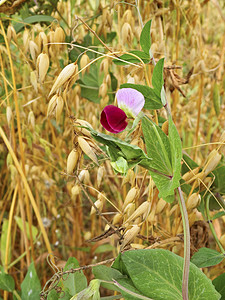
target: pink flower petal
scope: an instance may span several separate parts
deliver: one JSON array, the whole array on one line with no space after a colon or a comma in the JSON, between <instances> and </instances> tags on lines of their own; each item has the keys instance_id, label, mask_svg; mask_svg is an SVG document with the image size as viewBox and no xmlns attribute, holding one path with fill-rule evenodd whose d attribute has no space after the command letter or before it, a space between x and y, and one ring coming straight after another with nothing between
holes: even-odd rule
<instances>
[{"instance_id":1,"label":"pink flower petal","mask_svg":"<svg viewBox=\"0 0 225 300\"><path fill-rule=\"evenodd\" d=\"M114 133L118 133L122 131L126 128L128 123L127 123L126 119L127 117L123 110L117 107L112 105L107 105L103 110L101 114L101 118L100 121L103 127L108 131Z\"/></svg>"},{"instance_id":2,"label":"pink flower petal","mask_svg":"<svg viewBox=\"0 0 225 300\"><path fill-rule=\"evenodd\" d=\"M136 117L142 109L145 103L145 100L143 94L138 91L134 89L130 88L121 88L123 89L119 89L116 94L117 102L119 107L124 110L127 115L127 116Z\"/></svg>"}]
</instances>

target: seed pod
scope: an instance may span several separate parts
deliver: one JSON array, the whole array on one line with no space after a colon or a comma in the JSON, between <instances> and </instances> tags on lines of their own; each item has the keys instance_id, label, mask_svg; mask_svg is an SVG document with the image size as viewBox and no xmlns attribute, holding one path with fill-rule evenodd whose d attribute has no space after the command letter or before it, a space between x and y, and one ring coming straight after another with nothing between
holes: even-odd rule
<instances>
[{"instance_id":1,"label":"seed pod","mask_svg":"<svg viewBox=\"0 0 225 300\"><path fill-rule=\"evenodd\" d=\"M121 215L123 214L117 213L116 214L113 218L112 224L115 225L120 224L121 221L123 216Z\"/></svg>"},{"instance_id":2,"label":"seed pod","mask_svg":"<svg viewBox=\"0 0 225 300\"><path fill-rule=\"evenodd\" d=\"M186 181L188 181L192 178L193 178L194 175L197 175L200 169L200 167L198 167L194 169L189 171L182 176L182 179Z\"/></svg>"},{"instance_id":3,"label":"seed pod","mask_svg":"<svg viewBox=\"0 0 225 300\"><path fill-rule=\"evenodd\" d=\"M99 97L102 97L103 98L107 96L107 84L104 82L103 82L100 87L99 90Z\"/></svg>"},{"instance_id":4,"label":"seed pod","mask_svg":"<svg viewBox=\"0 0 225 300\"><path fill-rule=\"evenodd\" d=\"M219 87L217 83L215 83L213 87L213 99L214 109L215 111L217 116L219 116L220 112L220 98Z\"/></svg>"},{"instance_id":5,"label":"seed pod","mask_svg":"<svg viewBox=\"0 0 225 300\"><path fill-rule=\"evenodd\" d=\"M58 96L56 102L56 122L58 125L60 118L63 108L64 104L64 100L63 100L62 96Z\"/></svg>"},{"instance_id":6,"label":"seed pod","mask_svg":"<svg viewBox=\"0 0 225 300\"><path fill-rule=\"evenodd\" d=\"M139 217L139 216L143 216L145 213L147 216L150 210L151 204L149 201L146 201L142 203L131 216L127 219L125 223L128 223L133 220Z\"/></svg>"},{"instance_id":7,"label":"seed pod","mask_svg":"<svg viewBox=\"0 0 225 300\"><path fill-rule=\"evenodd\" d=\"M132 187L134 188L131 188L127 194L123 205L123 210L129 203L133 202L137 194L138 190L136 187Z\"/></svg>"},{"instance_id":8,"label":"seed pod","mask_svg":"<svg viewBox=\"0 0 225 300\"><path fill-rule=\"evenodd\" d=\"M156 213L156 215L161 213L165 207L167 203L166 201L161 198L160 198L156 206L155 215Z\"/></svg>"},{"instance_id":9,"label":"seed pod","mask_svg":"<svg viewBox=\"0 0 225 300\"><path fill-rule=\"evenodd\" d=\"M79 145L82 150L92 161L98 165L99 165L98 160L94 152L87 141L83 138L82 137L78 137L78 141Z\"/></svg>"},{"instance_id":10,"label":"seed pod","mask_svg":"<svg viewBox=\"0 0 225 300\"><path fill-rule=\"evenodd\" d=\"M80 62L80 66L82 70L82 74L83 76L86 71L88 74L90 66L86 67L86 66L89 64L90 60L87 54L85 53L84 53L81 58Z\"/></svg>"},{"instance_id":11,"label":"seed pod","mask_svg":"<svg viewBox=\"0 0 225 300\"><path fill-rule=\"evenodd\" d=\"M60 73L55 82L49 94L49 96L51 95L59 88L68 80L78 71L78 67L77 64L72 63L68 65L60 72Z\"/></svg>"},{"instance_id":12,"label":"seed pod","mask_svg":"<svg viewBox=\"0 0 225 300\"><path fill-rule=\"evenodd\" d=\"M98 200L94 202L95 205L99 212L101 212L103 208L104 202L98 199ZM92 206L91 210L90 215L92 215L96 213L96 210L94 206Z\"/></svg>"},{"instance_id":13,"label":"seed pod","mask_svg":"<svg viewBox=\"0 0 225 300\"><path fill-rule=\"evenodd\" d=\"M7 106L6 111L6 116L8 125L10 126L11 121L12 117L12 110L10 106Z\"/></svg>"},{"instance_id":14,"label":"seed pod","mask_svg":"<svg viewBox=\"0 0 225 300\"><path fill-rule=\"evenodd\" d=\"M104 166L100 166L98 169L97 174L97 187L99 188L101 184L105 171L105 170Z\"/></svg>"},{"instance_id":15,"label":"seed pod","mask_svg":"<svg viewBox=\"0 0 225 300\"><path fill-rule=\"evenodd\" d=\"M190 211L197 207L200 204L201 200L201 196L197 193L193 193L187 200L186 206L188 211Z\"/></svg>"},{"instance_id":16,"label":"seed pod","mask_svg":"<svg viewBox=\"0 0 225 300\"><path fill-rule=\"evenodd\" d=\"M121 250L124 249L125 246L127 245L136 237L140 230L140 227L137 225L133 225L131 229L127 230L125 234L124 235L124 239L121 245Z\"/></svg>"},{"instance_id":17,"label":"seed pod","mask_svg":"<svg viewBox=\"0 0 225 300\"><path fill-rule=\"evenodd\" d=\"M43 83L44 80L48 70L49 66L49 58L47 54L42 53L38 56L37 61L37 69L39 77L41 83Z\"/></svg>"},{"instance_id":18,"label":"seed pod","mask_svg":"<svg viewBox=\"0 0 225 300\"><path fill-rule=\"evenodd\" d=\"M77 164L79 156L78 151L77 151L74 149L73 149L68 156L67 161L67 174L70 175L72 174Z\"/></svg>"},{"instance_id":19,"label":"seed pod","mask_svg":"<svg viewBox=\"0 0 225 300\"><path fill-rule=\"evenodd\" d=\"M58 95L54 95L50 100L48 106L47 112L47 116L51 115L54 111L55 109L56 108Z\"/></svg>"},{"instance_id":20,"label":"seed pod","mask_svg":"<svg viewBox=\"0 0 225 300\"><path fill-rule=\"evenodd\" d=\"M220 161L222 156L222 155L219 154L217 150L214 149L209 155L207 161L207 162L203 170L205 174L205 176L206 176L214 170Z\"/></svg>"},{"instance_id":21,"label":"seed pod","mask_svg":"<svg viewBox=\"0 0 225 300\"><path fill-rule=\"evenodd\" d=\"M37 79L37 75L36 71L31 71L30 74L30 81L36 93L38 92L38 86Z\"/></svg>"},{"instance_id":22,"label":"seed pod","mask_svg":"<svg viewBox=\"0 0 225 300\"><path fill-rule=\"evenodd\" d=\"M34 130L35 126L35 117L33 111L30 111L28 115L28 124L30 124Z\"/></svg>"},{"instance_id":23,"label":"seed pod","mask_svg":"<svg viewBox=\"0 0 225 300\"><path fill-rule=\"evenodd\" d=\"M162 130L167 136L168 134L168 130L169 124L168 120L166 121L162 124Z\"/></svg>"}]
</instances>

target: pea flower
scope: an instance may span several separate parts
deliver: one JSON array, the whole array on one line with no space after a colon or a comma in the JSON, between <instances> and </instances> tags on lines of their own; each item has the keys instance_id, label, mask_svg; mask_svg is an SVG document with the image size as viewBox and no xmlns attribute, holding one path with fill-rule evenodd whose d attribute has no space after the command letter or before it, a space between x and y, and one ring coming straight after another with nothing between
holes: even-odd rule
<instances>
[{"instance_id":1,"label":"pea flower","mask_svg":"<svg viewBox=\"0 0 225 300\"><path fill-rule=\"evenodd\" d=\"M118 133L122 131L126 128L128 124L127 119L128 117L135 118L139 114L143 107L145 102L144 96L138 91L134 89L130 88L123 88L118 90L116 94L117 101L119 108L113 105L109 105L104 108L101 114L100 122L105 129L110 132L114 133Z\"/></svg>"}]
</instances>

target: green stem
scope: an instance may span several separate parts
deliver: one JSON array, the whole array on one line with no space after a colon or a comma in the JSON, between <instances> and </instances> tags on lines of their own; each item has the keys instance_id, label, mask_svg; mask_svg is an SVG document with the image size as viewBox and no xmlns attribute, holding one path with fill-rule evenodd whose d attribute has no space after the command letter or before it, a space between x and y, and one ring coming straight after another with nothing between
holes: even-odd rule
<instances>
[{"instance_id":1,"label":"green stem","mask_svg":"<svg viewBox=\"0 0 225 300\"><path fill-rule=\"evenodd\" d=\"M21 300L21 298L17 292L18 291L14 290L13 293L18 300Z\"/></svg>"},{"instance_id":2,"label":"green stem","mask_svg":"<svg viewBox=\"0 0 225 300\"><path fill-rule=\"evenodd\" d=\"M179 185L178 190L179 196L178 200L181 212L183 225L184 235L184 262L183 269L182 288L182 295L184 300L188 300L188 281L189 277L190 257L190 231L189 226L188 215L184 199L182 193L181 187Z\"/></svg>"},{"instance_id":3,"label":"green stem","mask_svg":"<svg viewBox=\"0 0 225 300\"><path fill-rule=\"evenodd\" d=\"M225 251L216 234L214 227L212 223L212 219L210 218L209 207L209 202L211 195L209 195L206 199L206 210L207 220L209 224L210 229L215 240L222 253L225 254Z\"/></svg>"}]
</instances>

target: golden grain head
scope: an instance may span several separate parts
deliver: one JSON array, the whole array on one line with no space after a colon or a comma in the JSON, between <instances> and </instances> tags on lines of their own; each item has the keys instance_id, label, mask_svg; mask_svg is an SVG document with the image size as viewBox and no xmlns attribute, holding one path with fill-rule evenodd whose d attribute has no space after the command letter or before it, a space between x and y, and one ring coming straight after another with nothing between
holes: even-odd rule
<instances>
[{"instance_id":1,"label":"golden grain head","mask_svg":"<svg viewBox=\"0 0 225 300\"><path fill-rule=\"evenodd\" d=\"M80 61L80 65L82 72L81 71L82 75L86 72L88 73L90 68L90 66L86 66L90 63L90 60L87 54L85 53L84 53L81 58Z\"/></svg>"},{"instance_id":2,"label":"golden grain head","mask_svg":"<svg viewBox=\"0 0 225 300\"><path fill-rule=\"evenodd\" d=\"M68 65L60 72L60 73L55 82L48 96L50 96L65 83L78 71L78 67L77 64L72 63Z\"/></svg>"},{"instance_id":3,"label":"golden grain head","mask_svg":"<svg viewBox=\"0 0 225 300\"><path fill-rule=\"evenodd\" d=\"M34 130L35 127L35 119L34 112L32 111L30 111L28 115L28 124L30 124Z\"/></svg>"},{"instance_id":4,"label":"golden grain head","mask_svg":"<svg viewBox=\"0 0 225 300\"><path fill-rule=\"evenodd\" d=\"M6 117L8 125L10 126L10 125L12 118L12 114L13 116L12 110L10 106L7 106L6 111Z\"/></svg>"},{"instance_id":5,"label":"golden grain head","mask_svg":"<svg viewBox=\"0 0 225 300\"><path fill-rule=\"evenodd\" d=\"M30 74L30 81L36 93L38 92L38 85L37 76L37 72L35 71L31 71Z\"/></svg>"},{"instance_id":6,"label":"golden grain head","mask_svg":"<svg viewBox=\"0 0 225 300\"><path fill-rule=\"evenodd\" d=\"M98 211L101 212L102 212L103 206L104 206L104 202L98 199L98 200L94 202L95 208L93 205L91 209L90 215L96 214L96 207Z\"/></svg>"},{"instance_id":7,"label":"golden grain head","mask_svg":"<svg viewBox=\"0 0 225 300\"><path fill-rule=\"evenodd\" d=\"M196 193L193 193L187 200L186 206L188 211L189 211L195 208L199 205L201 201L201 197L200 194Z\"/></svg>"},{"instance_id":8,"label":"golden grain head","mask_svg":"<svg viewBox=\"0 0 225 300\"><path fill-rule=\"evenodd\" d=\"M121 245L121 250L125 248L124 247L128 245L133 239L134 241L134 239L140 231L140 227L137 225L133 225L131 229L128 229L124 235L124 239Z\"/></svg>"},{"instance_id":9,"label":"golden grain head","mask_svg":"<svg viewBox=\"0 0 225 300\"><path fill-rule=\"evenodd\" d=\"M125 201L124 199L123 209L130 203L134 201L136 196L138 192L138 191L137 187L134 187L130 189L126 196Z\"/></svg>"},{"instance_id":10,"label":"golden grain head","mask_svg":"<svg viewBox=\"0 0 225 300\"><path fill-rule=\"evenodd\" d=\"M203 169L203 170L205 174L205 176L206 176L214 170L217 166L220 161L222 156L218 151L214 149L209 155L207 159L207 161L204 168Z\"/></svg>"},{"instance_id":11,"label":"golden grain head","mask_svg":"<svg viewBox=\"0 0 225 300\"><path fill-rule=\"evenodd\" d=\"M62 96L58 95L60 96L57 96L56 103L56 109L55 107L56 115L56 120L57 124L58 124L62 113L64 104L64 100L63 100Z\"/></svg>"},{"instance_id":12,"label":"golden grain head","mask_svg":"<svg viewBox=\"0 0 225 300\"><path fill-rule=\"evenodd\" d=\"M37 62L36 62L38 74L40 82L43 83L49 67L49 58L47 54L45 53L41 53L37 58Z\"/></svg>"},{"instance_id":13,"label":"golden grain head","mask_svg":"<svg viewBox=\"0 0 225 300\"><path fill-rule=\"evenodd\" d=\"M50 100L48 104L47 115L48 116L52 115L55 110L57 103L57 101L58 95L54 95Z\"/></svg>"},{"instance_id":14,"label":"golden grain head","mask_svg":"<svg viewBox=\"0 0 225 300\"><path fill-rule=\"evenodd\" d=\"M78 139L78 143L83 152L96 164L99 165L98 160L96 155L89 144L84 138L79 136Z\"/></svg>"},{"instance_id":15,"label":"golden grain head","mask_svg":"<svg viewBox=\"0 0 225 300\"><path fill-rule=\"evenodd\" d=\"M67 174L69 175L73 174L73 172L76 166L78 161L79 155L78 150L77 152L74 148L69 154L67 160Z\"/></svg>"}]
</instances>

